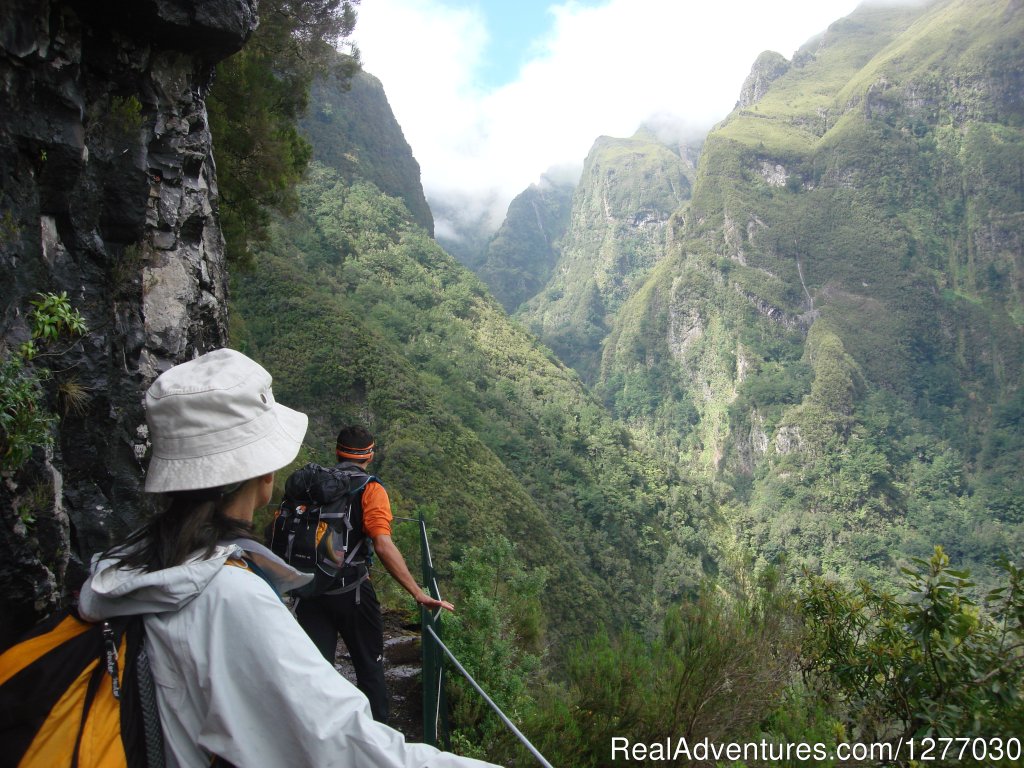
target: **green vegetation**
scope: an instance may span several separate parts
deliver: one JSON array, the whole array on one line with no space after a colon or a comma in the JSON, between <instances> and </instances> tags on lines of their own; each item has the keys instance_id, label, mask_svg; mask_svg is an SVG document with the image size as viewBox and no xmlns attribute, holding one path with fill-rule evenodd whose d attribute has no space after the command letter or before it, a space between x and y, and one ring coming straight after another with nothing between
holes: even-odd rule
<instances>
[{"instance_id":1,"label":"green vegetation","mask_svg":"<svg viewBox=\"0 0 1024 768\"><path fill-rule=\"evenodd\" d=\"M977 575L980 590L998 578L998 557L1024 547L1019 510L1020 403L1024 356L1018 259L1024 159L1024 112L1004 73L1022 69L1021 17L994 0L983 9L958 0L911 8L863 7L804 48L758 103L734 113L707 138L690 203L673 218L674 247L608 322L596 392L659 456L706 471L741 552L750 552L761 569L783 556L816 571L891 586L906 557L926 557L937 542Z\"/></svg>"},{"instance_id":2,"label":"green vegetation","mask_svg":"<svg viewBox=\"0 0 1024 768\"><path fill-rule=\"evenodd\" d=\"M24 359L16 355L9 355L0 364L0 447L2 451L1 469L9 471L21 467L28 459L35 448L51 445L53 440L52 429L55 419L53 415L45 409L44 401L45 395L39 375L34 370L26 369Z\"/></svg>"},{"instance_id":3,"label":"green vegetation","mask_svg":"<svg viewBox=\"0 0 1024 768\"><path fill-rule=\"evenodd\" d=\"M817 577L810 577L801 600L808 627L805 643L805 667L818 690L840 711L846 732L859 734L865 741L894 741L899 738L943 737L956 738L1018 736L1019 723L1024 722L1024 652L1024 571L1007 561L1001 565L1006 581L988 594L984 609L971 599L969 573L951 569L948 556L938 547L929 561L915 559L916 569L904 569L908 594L901 599L863 583L854 590Z\"/></svg>"},{"instance_id":4,"label":"green vegetation","mask_svg":"<svg viewBox=\"0 0 1024 768\"><path fill-rule=\"evenodd\" d=\"M359 64L351 57L338 66L335 45L354 30L356 0L274 0L260 3L260 24L247 45L238 53L218 64L215 84L207 101L217 163L221 221L229 258L244 264L250 260L250 246L266 239L271 212L293 213L297 205L294 190L310 159L311 147L298 130L297 121L305 112L312 79L332 66L332 75L347 79Z\"/></svg>"},{"instance_id":5,"label":"green vegetation","mask_svg":"<svg viewBox=\"0 0 1024 768\"><path fill-rule=\"evenodd\" d=\"M274 237L260 256L260 273L234 277L235 344L269 367L280 400L311 414L309 442L313 455L327 461L337 427L350 419L366 422L379 438L378 468L400 514L426 509L440 569L464 560L464 551L490 534L513 541L525 565L549 571L543 612L550 639L557 649L607 623L643 627L655 600L673 600L696 588L714 557L704 511L683 490L685 477L667 472L637 448L579 381L502 312L477 279L445 253L414 223L404 205L363 180L348 184L334 170L315 165L299 192L303 213L274 225Z\"/></svg>"},{"instance_id":6,"label":"green vegetation","mask_svg":"<svg viewBox=\"0 0 1024 768\"><path fill-rule=\"evenodd\" d=\"M17 223L11 211L5 210L0 221L0 245L6 245L15 241L21 235L21 228Z\"/></svg>"},{"instance_id":7,"label":"green vegetation","mask_svg":"<svg viewBox=\"0 0 1024 768\"><path fill-rule=\"evenodd\" d=\"M378 434L379 465L399 515L425 514L444 591L461 607L446 636L468 667L555 764L606 765L611 735L654 741L679 733L693 740L802 742L1008 734L1022 721L1020 565L1005 559L1024 550L1024 318L1020 266L1024 125L1016 73L1024 70L1023 17L1002 0L944 0L925 7L863 7L806 47L757 103L734 113L707 138L696 176L680 154L648 133L597 142L573 202L525 193L477 267L509 309L528 296L520 316L555 354L510 319L483 286L431 240L411 158L374 140L395 135L379 83L359 75L349 95L324 82L306 126L318 160L292 194L293 219L264 218L266 237L253 245L260 271L233 276L233 342L271 369L279 399L311 414L308 445L299 460L329 460L333 436L343 421L364 421ZM509 764L524 759L479 701L456 684L451 696L459 750Z\"/></svg>"},{"instance_id":8,"label":"green vegetation","mask_svg":"<svg viewBox=\"0 0 1024 768\"><path fill-rule=\"evenodd\" d=\"M863 582L854 589L814 575L804 575L791 590L772 568L755 584L741 578L732 588L710 584L695 601L669 612L653 639L626 632L615 640L603 634L580 645L570 658L564 683L549 686L528 711L527 731L536 735L535 743L554 765L607 766L613 737L661 747L669 733L670 749L655 761L673 765L695 764L672 753L683 738L692 750L706 739L715 744L821 744L825 750L818 764L839 765L830 758L839 743L890 745L892 752L902 738L905 759L907 739L934 739L940 746L934 756L940 765L993 764L968 751L964 760L941 758L944 739L959 750L976 737L995 750L1017 736L1024 711L1024 620L1024 584L1020 567L1004 562L1000 586L988 595L984 606L973 603L968 573L950 569L948 557L938 548L929 560L917 560L905 570L901 594L880 591ZM808 765L793 755L769 762L787 766ZM892 764L891 760L878 759L860 764ZM734 765L760 765L761 759Z\"/></svg>"},{"instance_id":9,"label":"green vegetation","mask_svg":"<svg viewBox=\"0 0 1024 768\"><path fill-rule=\"evenodd\" d=\"M589 385L598 379L602 341L609 332L609 320L644 281L664 253L665 225L671 213L690 196L689 169L681 156L657 140L648 130L641 130L630 139L598 138L587 159L581 180L572 202L578 221L561 240L558 270L553 271L551 281L519 310L517 316L567 364L574 368ZM498 238L487 273L495 274L495 259L503 256ZM505 242L516 239L507 230L498 234ZM534 262L521 256L520 261L532 271ZM549 257L542 252L534 256L538 263ZM515 249L508 249L507 255L515 256ZM522 232L517 237L529 240Z\"/></svg>"},{"instance_id":10,"label":"green vegetation","mask_svg":"<svg viewBox=\"0 0 1024 768\"><path fill-rule=\"evenodd\" d=\"M58 418L47 406L44 382L51 378L50 370L34 363L37 357L60 356L63 352L52 347L63 338L84 336L88 330L80 313L72 307L66 293L41 293L30 302L32 308L28 314L31 337L14 353L4 350L4 359L0 363L0 469L10 471L18 469L28 461L35 449L52 445L53 437L52 429ZM64 404L75 403L72 389L65 388Z\"/></svg>"},{"instance_id":11,"label":"green vegetation","mask_svg":"<svg viewBox=\"0 0 1024 768\"><path fill-rule=\"evenodd\" d=\"M684 737L692 743L706 739L718 743L739 742L756 733L761 722L770 716L790 682L799 651L798 619L792 599L769 574L762 584L728 595L709 585L695 600L669 610L652 640L628 631L613 639L605 632L579 646L569 659L566 684L552 687L532 714L532 727L542 734L537 746L554 765L606 766L613 736L649 744ZM688 764L688 760L669 760L669 764Z\"/></svg>"},{"instance_id":12,"label":"green vegetation","mask_svg":"<svg viewBox=\"0 0 1024 768\"><path fill-rule=\"evenodd\" d=\"M514 312L522 303L536 295L548 281L561 253L561 240L568 228L573 192L573 186L556 183L545 179L538 185L532 185L510 203L504 223L487 244L481 263L474 266L474 271L488 286L491 292L509 313Z\"/></svg>"},{"instance_id":13,"label":"green vegetation","mask_svg":"<svg viewBox=\"0 0 1024 768\"><path fill-rule=\"evenodd\" d=\"M433 218L420 185L419 168L386 99L381 83L373 76L363 71L356 71L351 78L321 77L314 80L310 98L315 108L299 123L303 134L310 142L314 160L337 171L347 181L363 180L371 183L387 195L401 199L416 222L429 232L433 233ZM344 66L349 60L339 55L336 66Z\"/></svg>"},{"instance_id":14,"label":"green vegetation","mask_svg":"<svg viewBox=\"0 0 1024 768\"><path fill-rule=\"evenodd\" d=\"M107 118L116 131L127 136L137 131L142 125L142 104L135 95L126 97L112 96Z\"/></svg>"},{"instance_id":15,"label":"green vegetation","mask_svg":"<svg viewBox=\"0 0 1024 768\"><path fill-rule=\"evenodd\" d=\"M454 568L453 591L461 596L457 613L445 619L444 630L452 651L458 658L467 660L467 670L506 714L518 721L534 706L533 690L540 673L544 649L544 616L543 601L548 569L527 570L516 547L505 538L490 536L478 546L469 547ZM455 729L452 738L460 753L484 759L497 753L509 751L512 745L505 727L461 675L451 675L449 679L448 693Z\"/></svg>"},{"instance_id":16,"label":"green vegetation","mask_svg":"<svg viewBox=\"0 0 1024 768\"><path fill-rule=\"evenodd\" d=\"M39 293L37 298L30 301L32 309L29 313L31 339L20 347L20 353L30 362L37 355L36 340L44 344L55 342L63 335L72 337L83 336L88 332L85 322L79 312L71 306L66 291L59 294L49 293Z\"/></svg>"}]
</instances>

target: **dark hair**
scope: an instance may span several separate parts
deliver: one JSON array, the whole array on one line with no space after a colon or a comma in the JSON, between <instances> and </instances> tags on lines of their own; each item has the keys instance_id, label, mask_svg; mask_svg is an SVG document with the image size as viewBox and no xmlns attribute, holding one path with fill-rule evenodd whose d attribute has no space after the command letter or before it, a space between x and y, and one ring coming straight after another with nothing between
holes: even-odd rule
<instances>
[{"instance_id":1,"label":"dark hair","mask_svg":"<svg viewBox=\"0 0 1024 768\"><path fill-rule=\"evenodd\" d=\"M210 557L219 542L239 538L255 539L251 523L229 517L223 513L230 500L246 483L222 488L164 494L169 502L168 507L143 526L129 535L127 539L104 552L103 558L115 558L118 567L154 572L181 564L201 550L205 557Z\"/></svg>"},{"instance_id":2,"label":"dark hair","mask_svg":"<svg viewBox=\"0 0 1024 768\"><path fill-rule=\"evenodd\" d=\"M364 448L369 446L374 443L373 435L364 426L358 425L350 425L340 429L337 439L337 447L358 448Z\"/></svg>"}]
</instances>

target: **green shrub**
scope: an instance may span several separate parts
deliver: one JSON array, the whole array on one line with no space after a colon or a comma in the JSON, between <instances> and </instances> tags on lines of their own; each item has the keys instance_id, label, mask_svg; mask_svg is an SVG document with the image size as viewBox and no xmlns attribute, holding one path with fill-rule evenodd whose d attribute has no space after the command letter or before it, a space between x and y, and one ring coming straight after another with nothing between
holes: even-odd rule
<instances>
[{"instance_id":1,"label":"green shrub","mask_svg":"<svg viewBox=\"0 0 1024 768\"><path fill-rule=\"evenodd\" d=\"M53 445L52 429L58 419L46 406L46 394L43 384L51 375L48 369L35 366L32 361L40 354L58 355L62 352L42 352L62 337L83 335L89 331L80 313L72 307L66 293L40 293L30 303L32 307L28 315L32 338L20 346L16 353L6 355L0 365L0 468L10 471L20 468L31 456L33 449Z\"/></svg>"},{"instance_id":2,"label":"green shrub","mask_svg":"<svg viewBox=\"0 0 1024 768\"><path fill-rule=\"evenodd\" d=\"M1004 561L1005 586L991 591L984 607L971 600L969 572L953 570L943 549L937 546L930 560L915 559L913 568L904 569L906 594L902 599L861 582L855 590L815 576L808 578L801 601L809 629L804 649L805 669L846 722L847 733L858 733L863 739L880 741L924 737L942 738L1018 736L1024 712L1024 569Z\"/></svg>"},{"instance_id":3,"label":"green shrub","mask_svg":"<svg viewBox=\"0 0 1024 768\"><path fill-rule=\"evenodd\" d=\"M39 374L31 368L26 367L25 359L18 355L11 355L0 362L0 467L5 470L15 470L27 461L34 448L52 445L53 439L52 429L57 418L45 408L45 394Z\"/></svg>"}]
</instances>

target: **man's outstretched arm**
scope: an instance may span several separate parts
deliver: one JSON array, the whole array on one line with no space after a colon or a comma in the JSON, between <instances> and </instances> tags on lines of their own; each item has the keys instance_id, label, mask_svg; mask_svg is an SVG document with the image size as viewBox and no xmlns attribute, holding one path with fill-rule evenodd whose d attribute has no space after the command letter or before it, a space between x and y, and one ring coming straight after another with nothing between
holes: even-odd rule
<instances>
[{"instance_id":1,"label":"man's outstretched arm","mask_svg":"<svg viewBox=\"0 0 1024 768\"><path fill-rule=\"evenodd\" d=\"M375 553L392 577L420 604L430 609L442 608L454 612L453 603L433 598L423 590L413 577L409 570L402 554L393 541L391 535L381 534L372 537Z\"/></svg>"}]
</instances>

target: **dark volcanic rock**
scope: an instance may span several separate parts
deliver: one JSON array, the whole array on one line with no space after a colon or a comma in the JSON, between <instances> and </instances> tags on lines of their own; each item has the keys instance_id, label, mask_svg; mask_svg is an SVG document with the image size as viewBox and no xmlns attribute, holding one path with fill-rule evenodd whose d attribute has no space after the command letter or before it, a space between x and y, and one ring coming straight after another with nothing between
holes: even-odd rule
<instances>
[{"instance_id":1,"label":"dark volcanic rock","mask_svg":"<svg viewBox=\"0 0 1024 768\"><path fill-rule=\"evenodd\" d=\"M29 335L27 316L36 293L65 291L90 328L87 338L51 344L33 365L53 371L45 383L49 407L61 416L53 450L38 450L25 467L0 477L0 584L0 644L67 599L84 574L83 562L150 512L141 492L142 462L148 445L141 396L154 377L171 365L227 342L225 250L216 213L216 182L205 103L216 62L241 48L256 25L255 0L138 0L97 4L54 0L14 0L0 11L0 244L0 352L6 360ZM77 389L81 398L71 407L57 395L61 388Z\"/></svg>"}]
</instances>

